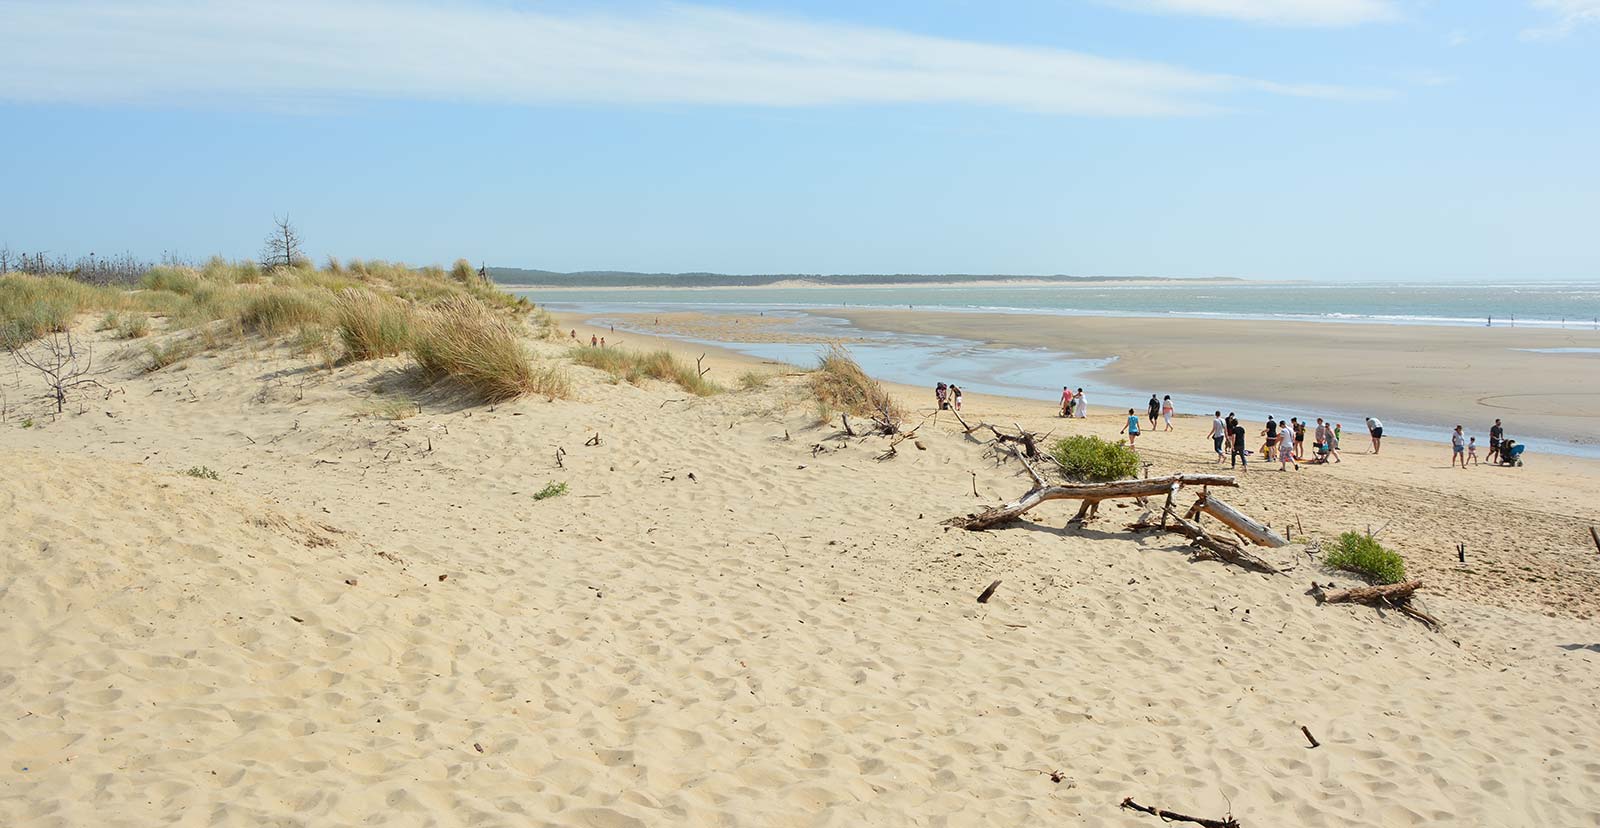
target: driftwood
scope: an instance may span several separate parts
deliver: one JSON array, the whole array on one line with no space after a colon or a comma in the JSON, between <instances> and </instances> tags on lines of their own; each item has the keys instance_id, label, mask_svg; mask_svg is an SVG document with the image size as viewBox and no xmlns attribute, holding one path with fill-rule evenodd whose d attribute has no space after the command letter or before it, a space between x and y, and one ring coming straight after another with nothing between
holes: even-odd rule
<instances>
[{"instance_id":1,"label":"driftwood","mask_svg":"<svg viewBox=\"0 0 1600 828\"><path fill-rule=\"evenodd\" d=\"M1287 541L1264 525L1246 516L1230 505L1206 492L1200 496L1189 512L1188 518L1192 520L1203 514L1210 515L1229 527L1233 531L1256 545L1272 548L1280 548L1287 545Z\"/></svg>"},{"instance_id":2,"label":"driftwood","mask_svg":"<svg viewBox=\"0 0 1600 828\"><path fill-rule=\"evenodd\" d=\"M1590 527L1590 532L1598 551L1600 551L1600 530L1593 526Z\"/></svg>"},{"instance_id":3,"label":"driftwood","mask_svg":"<svg viewBox=\"0 0 1600 828\"><path fill-rule=\"evenodd\" d=\"M1240 828L1240 823L1230 815L1221 820L1196 817L1175 812L1141 805L1136 802L1129 796L1122 801L1121 807L1156 816L1164 821L1173 822L1187 822L1203 826L1207 828Z\"/></svg>"},{"instance_id":4,"label":"driftwood","mask_svg":"<svg viewBox=\"0 0 1600 828\"><path fill-rule=\"evenodd\" d=\"M1129 524L1128 528L1137 531L1155 530L1172 532L1190 538L1194 549L1193 558L1203 560L1215 560L1270 574L1281 574L1280 570L1270 563L1248 552L1237 543L1229 539L1216 537L1208 533L1198 524L1176 514L1170 507L1164 508L1160 522L1154 522L1148 512L1134 523Z\"/></svg>"},{"instance_id":5,"label":"driftwood","mask_svg":"<svg viewBox=\"0 0 1600 828\"><path fill-rule=\"evenodd\" d=\"M946 520L946 525L972 530L983 530L1016 518L1044 502L1066 499L1075 499L1084 501L1078 516L1091 515L1100 500L1145 497L1167 494L1173 485L1236 487L1236 480L1232 476L1205 474L1188 474L1138 480L1128 480L1105 483L1037 486L1012 502L977 513Z\"/></svg>"},{"instance_id":6,"label":"driftwood","mask_svg":"<svg viewBox=\"0 0 1600 828\"><path fill-rule=\"evenodd\" d=\"M1320 747L1320 744L1316 738L1312 735L1307 726L1302 725L1300 729L1310 744L1310 748L1314 749Z\"/></svg>"},{"instance_id":7,"label":"driftwood","mask_svg":"<svg viewBox=\"0 0 1600 828\"><path fill-rule=\"evenodd\" d=\"M986 604L991 598L999 586L1001 585L1002 581L997 579L991 583L988 587L983 590L977 598L977 602L981 604Z\"/></svg>"},{"instance_id":8,"label":"driftwood","mask_svg":"<svg viewBox=\"0 0 1600 828\"><path fill-rule=\"evenodd\" d=\"M1375 606L1385 606L1396 610L1423 623L1431 629L1436 631L1442 628L1442 623L1435 617L1412 604L1413 595L1424 586L1421 578L1401 583L1363 587L1327 592L1313 581L1311 592L1319 604L1328 603L1362 603Z\"/></svg>"}]
</instances>

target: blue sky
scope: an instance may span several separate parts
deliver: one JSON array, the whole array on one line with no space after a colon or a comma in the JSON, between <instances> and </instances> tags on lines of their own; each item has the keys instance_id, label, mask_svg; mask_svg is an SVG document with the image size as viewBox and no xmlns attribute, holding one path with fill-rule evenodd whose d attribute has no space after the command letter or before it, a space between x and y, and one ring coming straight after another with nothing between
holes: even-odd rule
<instances>
[{"instance_id":1,"label":"blue sky","mask_svg":"<svg viewBox=\"0 0 1600 828\"><path fill-rule=\"evenodd\" d=\"M0 245L56 253L254 257L274 215L290 214L313 254L443 263L460 256L504 266L662 271L1050 273L1340 279L1600 279L1600 93L1600 0L1047 0L703 3L307 0L194 2L190 0L0 0L0 181Z\"/></svg>"}]
</instances>

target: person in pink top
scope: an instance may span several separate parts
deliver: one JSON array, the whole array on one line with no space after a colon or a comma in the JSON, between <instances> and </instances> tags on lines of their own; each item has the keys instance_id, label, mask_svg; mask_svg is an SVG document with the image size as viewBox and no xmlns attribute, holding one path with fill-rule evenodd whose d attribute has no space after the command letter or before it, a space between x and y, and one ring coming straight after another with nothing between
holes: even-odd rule
<instances>
[{"instance_id":1,"label":"person in pink top","mask_svg":"<svg viewBox=\"0 0 1600 828\"><path fill-rule=\"evenodd\" d=\"M1069 386L1064 386L1061 399L1061 417L1071 417L1072 415L1074 394Z\"/></svg>"}]
</instances>

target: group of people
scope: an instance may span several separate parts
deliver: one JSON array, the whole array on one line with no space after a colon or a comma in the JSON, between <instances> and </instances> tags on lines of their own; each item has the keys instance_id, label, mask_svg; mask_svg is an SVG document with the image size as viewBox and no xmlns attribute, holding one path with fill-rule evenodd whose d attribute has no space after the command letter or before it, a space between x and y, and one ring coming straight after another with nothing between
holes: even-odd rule
<instances>
[{"instance_id":1,"label":"group of people","mask_svg":"<svg viewBox=\"0 0 1600 828\"><path fill-rule=\"evenodd\" d=\"M934 387L939 410L953 410L960 412L962 404L962 390L952 382L948 384L941 381Z\"/></svg>"},{"instance_id":2,"label":"group of people","mask_svg":"<svg viewBox=\"0 0 1600 828\"><path fill-rule=\"evenodd\" d=\"M1165 425L1164 431L1174 431L1171 421L1174 413L1174 405L1170 394L1158 399L1156 394L1152 394L1147 406L1147 413L1151 430L1156 430L1158 416ZM1140 432L1140 418L1134 409L1130 408L1128 412L1128 421L1120 432L1128 435L1130 447L1135 445Z\"/></svg>"},{"instance_id":3,"label":"group of people","mask_svg":"<svg viewBox=\"0 0 1600 828\"><path fill-rule=\"evenodd\" d=\"M1451 435L1452 451L1451 468L1459 467L1464 470L1470 464L1479 466L1482 462L1506 464L1518 463L1519 450L1516 441L1506 437L1501 419L1497 418L1489 430L1489 450L1485 460L1479 461L1475 436L1468 437L1465 433L1463 425L1456 425Z\"/></svg>"},{"instance_id":4,"label":"group of people","mask_svg":"<svg viewBox=\"0 0 1600 828\"><path fill-rule=\"evenodd\" d=\"M1087 418L1087 406L1084 390L1081 386L1074 392L1069 386L1064 386L1062 392L1060 416L1066 417Z\"/></svg>"},{"instance_id":5,"label":"group of people","mask_svg":"<svg viewBox=\"0 0 1600 828\"><path fill-rule=\"evenodd\" d=\"M1343 462L1339 452L1342 436L1342 424L1317 417L1315 428L1310 430L1312 452L1308 455L1306 446L1309 423L1298 418L1285 421L1268 415L1264 428L1258 433L1265 439L1260 451L1266 462L1278 461L1282 471L1293 465L1297 471L1302 463L1319 464ZM1210 432L1218 465L1227 459L1231 467L1247 470L1250 452L1246 430L1232 411L1225 418L1219 409L1215 414ZM1367 423L1375 454L1381 441L1383 425L1374 418L1368 418Z\"/></svg>"}]
</instances>

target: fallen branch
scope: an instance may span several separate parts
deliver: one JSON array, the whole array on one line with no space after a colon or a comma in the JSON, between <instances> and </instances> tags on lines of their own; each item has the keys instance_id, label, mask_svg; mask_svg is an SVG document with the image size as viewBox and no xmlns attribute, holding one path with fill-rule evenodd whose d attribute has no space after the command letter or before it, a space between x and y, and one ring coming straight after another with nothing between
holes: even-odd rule
<instances>
[{"instance_id":1,"label":"fallen branch","mask_svg":"<svg viewBox=\"0 0 1600 828\"><path fill-rule=\"evenodd\" d=\"M991 583L988 587L983 590L977 598L977 602L984 605L988 602L1003 581L997 579Z\"/></svg>"},{"instance_id":2,"label":"fallen branch","mask_svg":"<svg viewBox=\"0 0 1600 828\"><path fill-rule=\"evenodd\" d=\"M1165 507L1159 523L1152 522L1147 515L1127 527L1136 531L1155 530L1173 532L1192 539L1194 560L1215 560L1270 574L1281 574L1280 570L1270 563L1248 552L1238 544L1226 538L1218 538L1209 534L1198 524L1176 514L1170 507Z\"/></svg>"},{"instance_id":3,"label":"fallen branch","mask_svg":"<svg viewBox=\"0 0 1600 828\"><path fill-rule=\"evenodd\" d=\"M1122 801L1121 807L1156 816L1164 821L1188 822L1210 828L1240 828L1240 824L1230 815L1220 820L1195 817L1171 811L1140 805L1129 796Z\"/></svg>"},{"instance_id":4,"label":"fallen branch","mask_svg":"<svg viewBox=\"0 0 1600 828\"><path fill-rule=\"evenodd\" d=\"M1079 513L1080 518L1091 515L1099 501L1109 499L1145 497L1164 494L1175 484L1197 486L1237 486L1236 480L1230 476L1205 474L1201 475L1174 475L1165 477L1090 484L1074 484L1051 486L1037 486L1012 502L977 513L944 521L946 525L972 530L983 530L1016 518L1039 505L1052 500L1075 499L1085 501Z\"/></svg>"},{"instance_id":5,"label":"fallen branch","mask_svg":"<svg viewBox=\"0 0 1600 828\"><path fill-rule=\"evenodd\" d=\"M1274 548L1280 548L1287 545L1287 541L1264 525L1244 515L1233 507L1208 493L1200 496L1190 511L1189 516L1192 520L1202 513L1214 517L1234 531L1256 545Z\"/></svg>"},{"instance_id":6,"label":"fallen branch","mask_svg":"<svg viewBox=\"0 0 1600 828\"><path fill-rule=\"evenodd\" d=\"M1362 603L1374 606L1384 606L1400 612L1424 624L1434 631L1442 629L1442 624L1436 617L1412 604L1413 594L1422 588L1423 582L1420 578L1400 583L1355 588L1330 592L1326 592L1313 581L1311 593L1318 603Z\"/></svg>"},{"instance_id":7,"label":"fallen branch","mask_svg":"<svg viewBox=\"0 0 1600 828\"><path fill-rule=\"evenodd\" d=\"M1312 735L1307 726L1302 725L1300 729L1308 741L1312 749L1320 747L1320 744L1316 738Z\"/></svg>"}]
</instances>

